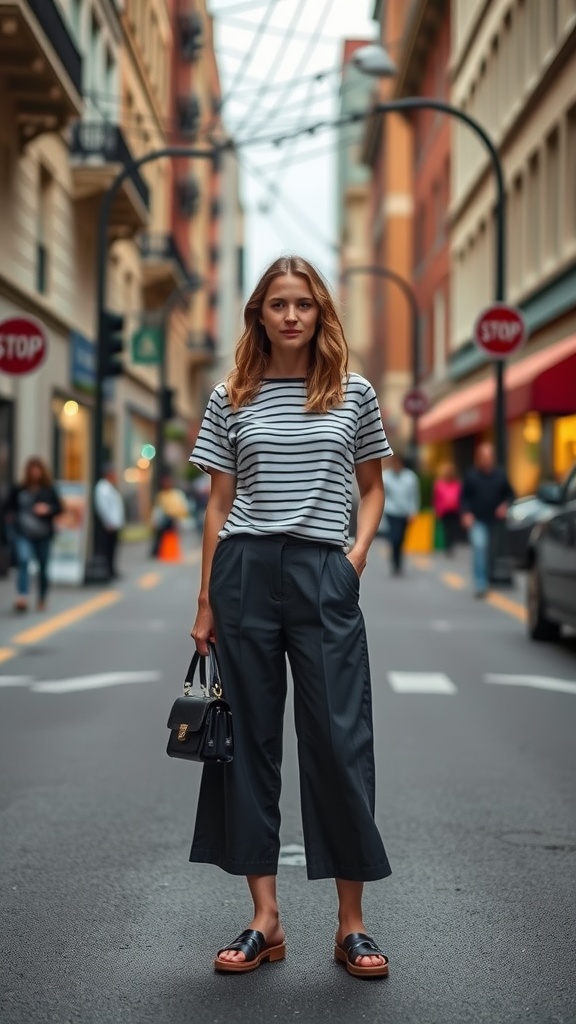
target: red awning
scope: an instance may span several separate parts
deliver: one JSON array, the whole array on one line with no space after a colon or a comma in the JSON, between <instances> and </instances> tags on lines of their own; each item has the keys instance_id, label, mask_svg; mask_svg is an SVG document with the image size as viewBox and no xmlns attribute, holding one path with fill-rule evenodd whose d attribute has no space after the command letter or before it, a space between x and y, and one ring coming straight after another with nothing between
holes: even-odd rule
<instances>
[{"instance_id":1,"label":"red awning","mask_svg":"<svg viewBox=\"0 0 576 1024\"><path fill-rule=\"evenodd\" d=\"M571 336L530 355L507 367L505 371L506 415L508 420L513 420L531 411L547 414L576 414L576 336ZM495 379L491 376L451 394L439 402L427 413L420 418L418 424L418 437L421 442L437 442L479 432L490 425L494 419Z\"/></svg>"}]
</instances>

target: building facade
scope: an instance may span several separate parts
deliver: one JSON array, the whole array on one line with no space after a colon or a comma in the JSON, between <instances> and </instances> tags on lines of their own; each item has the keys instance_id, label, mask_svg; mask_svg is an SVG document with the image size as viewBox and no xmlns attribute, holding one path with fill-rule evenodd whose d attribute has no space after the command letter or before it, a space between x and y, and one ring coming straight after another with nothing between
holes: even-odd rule
<instances>
[{"instance_id":1,"label":"building facade","mask_svg":"<svg viewBox=\"0 0 576 1024\"><path fill-rule=\"evenodd\" d=\"M96 238L101 199L120 170L147 151L173 143L211 148L209 131L218 130L218 73L212 45L211 24L204 0L123 0L0 0L0 223L4 242L0 254L0 321L27 316L43 323L48 337L48 353L40 371L16 377L0 372L0 499L32 453L40 456L51 466L56 479L90 481L96 321ZM132 172L119 191L110 213L105 307L124 316L123 372L106 385L104 444L107 458L116 466L132 519L147 520L153 488L153 448L157 447L161 376L157 358L143 359L132 337L141 327L164 326L165 383L174 389L165 456L177 474L185 470L191 426L199 417L207 388L202 376L213 374L218 345L216 304L221 173L211 160L176 162L164 158ZM230 207L238 214L237 192ZM235 237L234 260L240 243Z\"/></svg>"},{"instance_id":2,"label":"building facade","mask_svg":"<svg viewBox=\"0 0 576 1024\"><path fill-rule=\"evenodd\" d=\"M509 473L519 494L532 492L542 475L561 478L576 457L576 4L572 0L452 0L451 101L476 117L489 132L499 151L504 173L507 198L506 240L507 299L522 308L530 335L524 348L511 358L505 372ZM453 127L450 221L451 288L449 350L445 379L446 394L422 420L420 436L434 462L443 448L451 450L459 462L469 461L478 440L493 437L494 369L472 343L472 326L479 311L494 299L495 205L494 177L485 152L468 128L459 124Z\"/></svg>"}]
</instances>

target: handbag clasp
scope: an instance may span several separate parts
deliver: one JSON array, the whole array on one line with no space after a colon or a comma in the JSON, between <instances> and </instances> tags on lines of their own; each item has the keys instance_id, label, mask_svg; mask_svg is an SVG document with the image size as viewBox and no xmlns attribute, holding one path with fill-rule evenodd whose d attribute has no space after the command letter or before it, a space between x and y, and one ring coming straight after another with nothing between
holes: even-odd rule
<instances>
[{"instance_id":1,"label":"handbag clasp","mask_svg":"<svg viewBox=\"0 0 576 1024\"><path fill-rule=\"evenodd\" d=\"M177 738L178 742L183 742L186 740L188 731L188 724L181 724L178 729Z\"/></svg>"}]
</instances>

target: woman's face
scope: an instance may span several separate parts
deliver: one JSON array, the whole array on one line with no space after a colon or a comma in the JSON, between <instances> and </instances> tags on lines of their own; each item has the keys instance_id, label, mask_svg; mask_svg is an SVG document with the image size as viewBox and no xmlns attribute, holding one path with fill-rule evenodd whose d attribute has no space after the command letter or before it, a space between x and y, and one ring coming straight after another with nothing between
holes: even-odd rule
<instances>
[{"instance_id":1,"label":"woman's face","mask_svg":"<svg viewBox=\"0 0 576 1024\"><path fill-rule=\"evenodd\" d=\"M260 318L272 347L285 352L291 351L295 352L306 348L314 337L319 315L319 307L311 292L306 277L288 274L276 277L269 286L264 299Z\"/></svg>"},{"instance_id":2,"label":"woman's face","mask_svg":"<svg viewBox=\"0 0 576 1024\"><path fill-rule=\"evenodd\" d=\"M43 475L41 467L37 464L34 463L29 466L28 475L28 479L30 484L34 486L38 486L42 481Z\"/></svg>"}]
</instances>

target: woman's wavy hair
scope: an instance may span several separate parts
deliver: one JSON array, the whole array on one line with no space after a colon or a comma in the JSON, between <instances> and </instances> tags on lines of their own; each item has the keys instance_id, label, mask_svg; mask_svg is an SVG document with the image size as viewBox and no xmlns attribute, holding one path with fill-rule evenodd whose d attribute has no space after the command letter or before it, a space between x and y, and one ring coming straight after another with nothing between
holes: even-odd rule
<instances>
[{"instance_id":1,"label":"woman's wavy hair","mask_svg":"<svg viewBox=\"0 0 576 1024\"><path fill-rule=\"evenodd\" d=\"M37 468L40 472L40 486L44 488L52 486L52 477L49 469L42 459L36 456L32 456L27 461L24 467L22 479L22 485L26 488L30 487L33 483L32 470Z\"/></svg>"},{"instance_id":2,"label":"woman's wavy hair","mask_svg":"<svg viewBox=\"0 0 576 1024\"><path fill-rule=\"evenodd\" d=\"M237 344L235 356L235 367L228 376L226 383L229 400L233 408L237 409L251 402L259 391L268 365L271 348L265 329L260 320L265 296L272 282L278 277L288 275L301 276L306 280L319 309L317 327L311 342L311 356L307 379L307 412L324 413L344 400L343 386L348 367L348 350L342 326L327 286L316 268L301 256L287 256L276 259L264 273L246 304L244 314L245 328Z\"/></svg>"}]
</instances>

